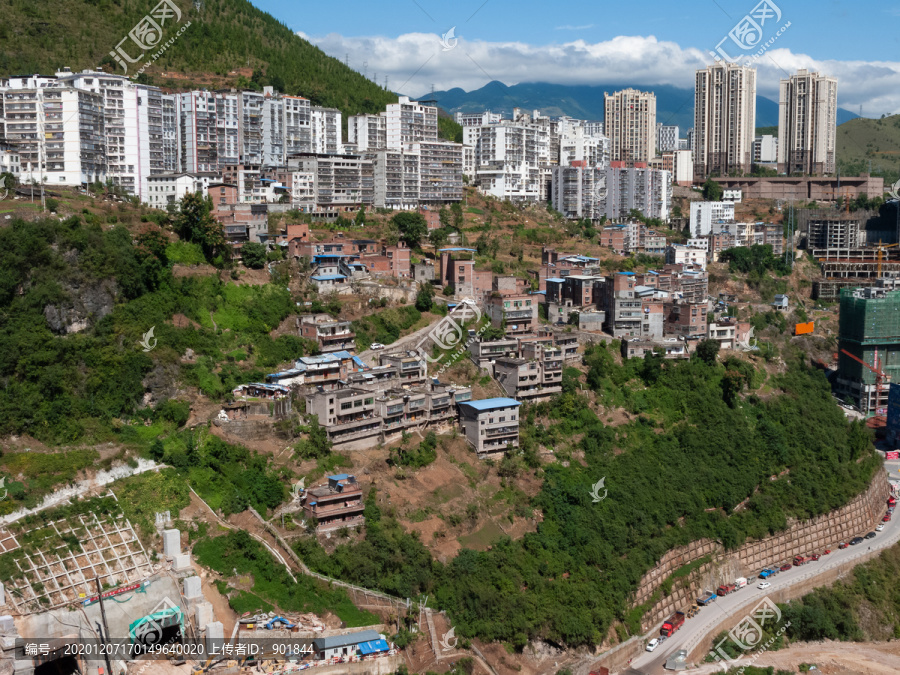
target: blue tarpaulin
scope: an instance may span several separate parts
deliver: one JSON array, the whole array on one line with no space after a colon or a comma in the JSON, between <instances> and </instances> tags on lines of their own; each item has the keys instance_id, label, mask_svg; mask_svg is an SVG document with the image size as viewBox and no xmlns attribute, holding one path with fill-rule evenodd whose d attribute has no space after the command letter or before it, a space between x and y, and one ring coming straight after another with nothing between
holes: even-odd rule
<instances>
[{"instance_id":1,"label":"blue tarpaulin","mask_svg":"<svg viewBox=\"0 0 900 675\"><path fill-rule=\"evenodd\" d=\"M363 656L379 652L385 652L390 650L388 643L383 639L376 640L370 641L358 644L358 650Z\"/></svg>"}]
</instances>

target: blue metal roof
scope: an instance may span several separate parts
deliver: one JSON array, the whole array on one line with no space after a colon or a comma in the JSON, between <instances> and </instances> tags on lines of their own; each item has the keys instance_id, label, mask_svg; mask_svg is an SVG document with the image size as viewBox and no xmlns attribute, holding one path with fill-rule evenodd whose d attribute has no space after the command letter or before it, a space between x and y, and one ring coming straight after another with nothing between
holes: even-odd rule
<instances>
[{"instance_id":1,"label":"blue metal roof","mask_svg":"<svg viewBox=\"0 0 900 675\"><path fill-rule=\"evenodd\" d=\"M447 251L448 252L456 252L460 251L473 252L477 252L477 249L470 248L454 247L444 248L440 249L441 252Z\"/></svg>"},{"instance_id":2,"label":"blue metal roof","mask_svg":"<svg viewBox=\"0 0 900 675\"><path fill-rule=\"evenodd\" d=\"M329 481L330 480L344 480L348 478L348 474L342 473L343 474L339 474L328 476Z\"/></svg>"},{"instance_id":3,"label":"blue metal roof","mask_svg":"<svg viewBox=\"0 0 900 675\"><path fill-rule=\"evenodd\" d=\"M564 283L566 279L558 278L547 278L545 282Z\"/></svg>"},{"instance_id":4,"label":"blue metal roof","mask_svg":"<svg viewBox=\"0 0 900 675\"><path fill-rule=\"evenodd\" d=\"M316 281L341 280L347 278L343 275L337 274L328 274L326 275L320 275L312 276L311 278Z\"/></svg>"},{"instance_id":5,"label":"blue metal roof","mask_svg":"<svg viewBox=\"0 0 900 675\"><path fill-rule=\"evenodd\" d=\"M377 640L361 643L357 646L359 651L363 656L378 652L389 651L390 648L387 642L383 639L379 639Z\"/></svg>"},{"instance_id":6,"label":"blue metal roof","mask_svg":"<svg viewBox=\"0 0 900 675\"><path fill-rule=\"evenodd\" d=\"M518 406L522 404L518 401L511 398L501 398L495 398L471 401L465 402L461 402L460 405L468 406L478 411L483 411L513 406Z\"/></svg>"},{"instance_id":7,"label":"blue metal roof","mask_svg":"<svg viewBox=\"0 0 900 675\"><path fill-rule=\"evenodd\" d=\"M635 276L635 273L633 272L619 271L621 272L617 272L617 274L627 276Z\"/></svg>"}]
</instances>

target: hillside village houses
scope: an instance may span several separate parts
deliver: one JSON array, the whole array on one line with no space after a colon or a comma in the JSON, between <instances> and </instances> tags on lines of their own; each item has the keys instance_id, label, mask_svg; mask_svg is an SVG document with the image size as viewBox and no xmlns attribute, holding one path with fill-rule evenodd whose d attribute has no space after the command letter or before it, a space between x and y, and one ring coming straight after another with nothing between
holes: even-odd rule
<instances>
[{"instance_id":1,"label":"hillside village houses","mask_svg":"<svg viewBox=\"0 0 900 675\"><path fill-rule=\"evenodd\" d=\"M237 247L253 241L281 247L289 257L309 262L309 280L321 293L349 291L355 282L395 278L409 287L419 282L450 290L450 306L469 298L502 339L469 341L463 355L495 379L505 397L473 401L471 386L428 375L428 363L419 351L387 349L365 359L356 354L356 335L350 322L320 313L298 317L295 332L317 346L317 353L298 358L291 367L235 389L236 409L285 414L296 394L337 446L385 441L406 431L459 426L480 457L518 446L519 405L545 399L561 391L564 363L579 359L579 344L596 339L621 339L626 357L660 349L667 359L684 357L698 340L709 337L728 349L747 343L750 328L721 319L709 324L708 265L726 248L767 242L778 255L784 248L778 225L735 222L734 202L692 202L688 244L671 244L645 221L668 221L674 183L686 184L692 171L691 148L684 148L676 128L656 127L653 95L630 90L607 97L621 118L605 130L603 123L515 110L509 118L493 113L455 113L463 135L461 144L439 138L437 105L403 96L380 113L348 116L344 139L342 113L266 87L261 91L191 91L172 94L100 70L73 73L66 69L52 75L0 79L0 162L25 182L43 175L48 185L75 186L108 181L156 208L174 210L185 195L198 192L209 198L229 240ZM269 222L292 210L325 220L366 209L418 210L431 231L440 227L439 209L462 199L464 179L488 196L520 203L549 202L567 218L605 221L597 236L599 244L621 254L645 253L666 258L663 268L643 273L601 271L598 258L544 247L540 266L528 280L476 268L475 249L456 244L438 249L434 261L414 261L408 246L332 233L324 241L313 241L309 224L288 219L275 231ZM334 523L356 519L355 478L338 475L305 506L324 528L329 499L342 505ZM642 101L640 115L628 113L625 99Z\"/></svg>"}]
</instances>

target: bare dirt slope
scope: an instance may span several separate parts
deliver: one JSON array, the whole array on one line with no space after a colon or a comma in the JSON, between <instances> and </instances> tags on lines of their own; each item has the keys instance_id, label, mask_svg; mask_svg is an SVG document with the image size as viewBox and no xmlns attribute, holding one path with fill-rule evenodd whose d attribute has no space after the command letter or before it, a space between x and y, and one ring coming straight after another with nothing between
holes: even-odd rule
<instances>
[{"instance_id":1,"label":"bare dirt slope","mask_svg":"<svg viewBox=\"0 0 900 675\"><path fill-rule=\"evenodd\" d=\"M773 666L776 670L781 669L799 673L799 666L803 663L816 665L823 675L895 675L900 672L900 642L896 641L876 643L849 643L825 641L820 643L798 643L786 649L763 654L753 661L752 665L759 667ZM722 666L705 665L691 672L700 675L705 675L722 672ZM739 667L750 663L748 658L735 663Z\"/></svg>"}]
</instances>

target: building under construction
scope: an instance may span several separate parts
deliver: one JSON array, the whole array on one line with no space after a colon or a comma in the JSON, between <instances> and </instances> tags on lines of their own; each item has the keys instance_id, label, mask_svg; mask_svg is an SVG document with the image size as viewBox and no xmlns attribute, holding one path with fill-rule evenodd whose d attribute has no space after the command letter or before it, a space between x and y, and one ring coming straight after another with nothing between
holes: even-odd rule
<instances>
[{"instance_id":1,"label":"building under construction","mask_svg":"<svg viewBox=\"0 0 900 675\"><path fill-rule=\"evenodd\" d=\"M892 381L900 381L900 285L892 280L880 280L878 286L853 289L845 288L840 291L840 305L838 351L838 369L835 382L835 393L854 403L865 414L884 414L888 404L888 384Z\"/></svg>"},{"instance_id":2,"label":"building under construction","mask_svg":"<svg viewBox=\"0 0 900 675\"><path fill-rule=\"evenodd\" d=\"M879 278L900 278L900 249L893 245L885 246L840 248L810 248L810 254L819 262L823 276L813 282L812 298L822 300L838 300L842 289L874 286Z\"/></svg>"}]
</instances>

